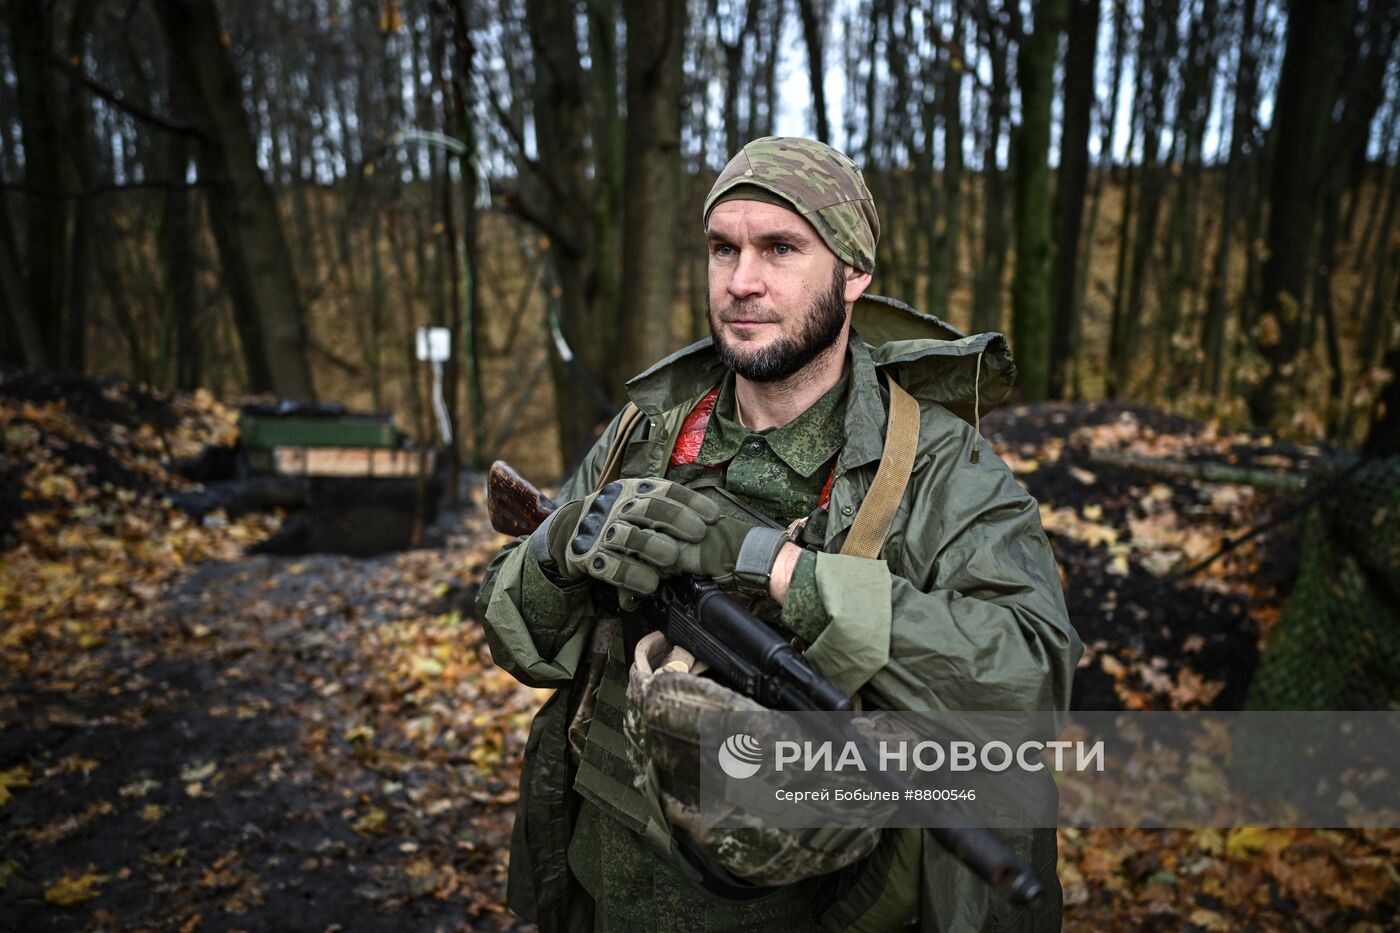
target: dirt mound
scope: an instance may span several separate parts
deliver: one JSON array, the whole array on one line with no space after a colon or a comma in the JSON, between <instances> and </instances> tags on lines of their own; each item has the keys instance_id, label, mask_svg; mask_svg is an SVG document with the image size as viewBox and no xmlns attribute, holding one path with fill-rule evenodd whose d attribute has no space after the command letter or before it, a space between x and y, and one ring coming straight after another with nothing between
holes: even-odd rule
<instances>
[{"instance_id":1,"label":"dirt mound","mask_svg":"<svg viewBox=\"0 0 1400 933\"><path fill-rule=\"evenodd\" d=\"M1069 613L1088 650L1075 681L1073 704L1078 709L1155 708L1239 709L1258 661L1260 637L1275 618L1296 568L1296 530L1287 525L1183 580L1175 574L1213 554L1226 541L1288 509L1296 496L1266 493L1246 485L1211 482L1095 460L1099 451L1188 464L1215 463L1283 472L1306 471L1324 452L1276 444L1268 435L1233 432L1143 406L1123 403L1052 403L1008 407L984 418L984 431L1023 485L1042 504L1042 518L1063 572Z\"/></svg>"}]
</instances>

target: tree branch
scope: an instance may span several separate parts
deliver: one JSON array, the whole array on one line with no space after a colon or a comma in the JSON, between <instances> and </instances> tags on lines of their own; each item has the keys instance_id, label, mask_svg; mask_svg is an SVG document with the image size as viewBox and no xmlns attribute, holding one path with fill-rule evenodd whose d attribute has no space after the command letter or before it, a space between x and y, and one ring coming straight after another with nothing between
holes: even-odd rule
<instances>
[{"instance_id":1,"label":"tree branch","mask_svg":"<svg viewBox=\"0 0 1400 933\"><path fill-rule=\"evenodd\" d=\"M175 134L188 136L204 141L205 135L192 125L149 111L130 102L119 91L109 88L87 73L80 66L74 65L49 51L46 58L47 64L61 73L70 80L87 88L91 93L120 110L142 121Z\"/></svg>"}]
</instances>

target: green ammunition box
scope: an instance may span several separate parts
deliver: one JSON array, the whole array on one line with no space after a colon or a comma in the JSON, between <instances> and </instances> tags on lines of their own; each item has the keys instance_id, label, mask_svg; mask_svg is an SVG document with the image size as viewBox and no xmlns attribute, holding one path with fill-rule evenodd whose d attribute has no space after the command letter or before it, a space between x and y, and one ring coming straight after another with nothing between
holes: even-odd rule
<instances>
[{"instance_id":1,"label":"green ammunition box","mask_svg":"<svg viewBox=\"0 0 1400 933\"><path fill-rule=\"evenodd\" d=\"M239 427L242 444L249 450L268 450L278 446L322 447L393 448L397 439L391 417L386 416L352 416L308 418L290 417L268 417L245 414L240 417Z\"/></svg>"}]
</instances>

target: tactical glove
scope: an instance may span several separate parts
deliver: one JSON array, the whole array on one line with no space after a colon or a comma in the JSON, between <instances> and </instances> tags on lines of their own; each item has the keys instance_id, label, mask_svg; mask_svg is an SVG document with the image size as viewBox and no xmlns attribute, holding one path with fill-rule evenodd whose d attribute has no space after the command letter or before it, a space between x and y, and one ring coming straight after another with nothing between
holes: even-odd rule
<instances>
[{"instance_id":1,"label":"tactical glove","mask_svg":"<svg viewBox=\"0 0 1400 933\"><path fill-rule=\"evenodd\" d=\"M681 546L675 570L713 580L723 588L734 588L767 595L769 577L778 553L788 538L783 530L757 525L722 515L706 528L703 538L697 544Z\"/></svg>"},{"instance_id":2,"label":"tactical glove","mask_svg":"<svg viewBox=\"0 0 1400 933\"><path fill-rule=\"evenodd\" d=\"M646 590L614 578L608 581L637 592L651 593L661 578L677 573L688 573L713 580L723 588L735 588L765 595L775 557L787 539L784 531L725 516L715 502L681 485L658 479L620 481L631 486L617 494L611 515L598 519L597 524L608 523L602 543L605 566L596 566L599 555L590 549L585 556L593 563L580 569L594 577L609 573L608 551L618 552L623 562L629 553L642 562L633 577L647 586ZM600 496L580 519L572 548L575 553L588 545L592 523L588 514L600 514L606 499ZM576 568L584 558L567 557Z\"/></svg>"},{"instance_id":3,"label":"tactical glove","mask_svg":"<svg viewBox=\"0 0 1400 933\"><path fill-rule=\"evenodd\" d=\"M562 505L535 534L534 545L542 566L569 582L591 577L632 593L653 593L662 577L684 572L715 580L718 584L766 592L769 572L786 537L781 530L757 526L725 516L713 501L676 483L657 478L619 480L587 498Z\"/></svg>"},{"instance_id":4,"label":"tactical glove","mask_svg":"<svg viewBox=\"0 0 1400 933\"><path fill-rule=\"evenodd\" d=\"M718 507L697 493L659 478L617 480L576 504L552 523L548 533L550 553L563 575L574 581L588 576L632 593L647 594L654 592L662 577L674 573L681 546L702 539L708 526L719 517Z\"/></svg>"}]
</instances>

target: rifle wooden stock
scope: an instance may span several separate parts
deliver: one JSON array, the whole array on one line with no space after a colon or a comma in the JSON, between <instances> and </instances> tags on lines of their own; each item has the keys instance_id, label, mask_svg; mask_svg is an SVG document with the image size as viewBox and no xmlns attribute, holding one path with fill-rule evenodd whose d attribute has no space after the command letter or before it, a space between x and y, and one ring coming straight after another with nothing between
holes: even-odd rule
<instances>
[{"instance_id":1,"label":"rifle wooden stock","mask_svg":"<svg viewBox=\"0 0 1400 933\"><path fill-rule=\"evenodd\" d=\"M488 513L492 526L499 532L514 536L531 534L547 516L557 508L557 504L521 475L503 460L496 460L490 467L487 478L486 497Z\"/></svg>"}]
</instances>

